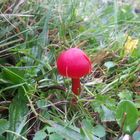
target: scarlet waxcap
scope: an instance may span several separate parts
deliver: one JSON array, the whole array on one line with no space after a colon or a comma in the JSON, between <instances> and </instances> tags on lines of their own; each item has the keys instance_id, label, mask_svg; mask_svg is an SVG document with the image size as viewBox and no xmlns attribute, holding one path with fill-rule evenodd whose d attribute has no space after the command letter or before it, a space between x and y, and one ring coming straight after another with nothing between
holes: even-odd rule
<instances>
[{"instance_id":1,"label":"scarlet waxcap","mask_svg":"<svg viewBox=\"0 0 140 140\"><path fill-rule=\"evenodd\" d=\"M71 48L65 51L60 54L57 60L57 66L59 74L62 74L60 75L68 77L73 78L79 78L90 73L91 71L91 63L89 58L88 57L81 49L77 48Z\"/></svg>"}]
</instances>

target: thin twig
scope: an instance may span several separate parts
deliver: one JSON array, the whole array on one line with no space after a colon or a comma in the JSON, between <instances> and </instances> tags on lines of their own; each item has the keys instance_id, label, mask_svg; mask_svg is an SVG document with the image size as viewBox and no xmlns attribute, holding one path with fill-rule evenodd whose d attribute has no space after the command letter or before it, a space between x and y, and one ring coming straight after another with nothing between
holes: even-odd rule
<instances>
[{"instance_id":1,"label":"thin twig","mask_svg":"<svg viewBox=\"0 0 140 140\"><path fill-rule=\"evenodd\" d=\"M120 137L124 126L125 120L126 122L127 113L125 112L124 111L123 118L120 130L118 135L118 139Z\"/></svg>"}]
</instances>

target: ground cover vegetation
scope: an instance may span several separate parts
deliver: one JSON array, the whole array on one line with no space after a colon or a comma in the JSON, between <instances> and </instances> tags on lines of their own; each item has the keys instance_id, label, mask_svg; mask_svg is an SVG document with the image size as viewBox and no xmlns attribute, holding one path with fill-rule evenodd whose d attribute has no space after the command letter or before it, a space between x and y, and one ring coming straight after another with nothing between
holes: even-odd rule
<instances>
[{"instance_id":1,"label":"ground cover vegetation","mask_svg":"<svg viewBox=\"0 0 140 140\"><path fill-rule=\"evenodd\" d=\"M140 45L139 41L140 35L140 13L138 1L129 2L125 1L124 2L115 0L114 1L90 0L27 0L2 0L0 3L0 140L65 140L122 140L131 139L138 140L140 137L139 118L140 114L139 110L140 106ZM61 52L73 47L77 47L84 51L90 59L92 64L92 68L91 73L81 78L81 92L79 96L73 94L71 88L71 79L59 75L56 64L56 60ZM77 99L74 104L73 99Z\"/></svg>"}]
</instances>

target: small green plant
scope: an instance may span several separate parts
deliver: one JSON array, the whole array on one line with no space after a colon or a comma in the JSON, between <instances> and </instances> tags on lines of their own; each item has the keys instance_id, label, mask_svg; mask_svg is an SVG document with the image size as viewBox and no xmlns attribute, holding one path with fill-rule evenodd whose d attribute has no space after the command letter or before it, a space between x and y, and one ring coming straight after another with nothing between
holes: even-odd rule
<instances>
[{"instance_id":1,"label":"small green plant","mask_svg":"<svg viewBox=\"0 0 140 140\"><path fill-rule=\"evenodd\" d=\"M133 133L136 129L138 125L138 111L133 102L128 100L122 100L118 105L116 112L116 118L118 123L120 127L124 133L133 134Z\"/></svg>"},{"instance_id":2,"label":"small green plant","mask_svg":"<svg viewBox=\"0 0 140 140\"><path fill-rule=\"evenodd\" d=\"M26 1L14 0L12 1L4 0L0 2L0 93L0 140L16 140L20 139L27 140L42 140L46 139L53 140L85 140L122 139L128 137L138 140L140 136L139 129L139 103L140 99L139 94L140 93L139 86L140 80L139 76L140 66L140 49L139 45L140 31L139 21L140 15L130 2L124 2L115 0L109 2L94 0L64 0ZM85 52L90 59L92 65L89 65L90 73L77 81L81 84L79 97L75 95L76 99L76 104L71 104L74 95L71 89L71 79L59 75L57 68L57 60L61 52L76 47L77 47ZM68 58L73 58L72 52ZM78 63L75 59L72 63ZM79 70L79 74L83 70Z\"/></svg>"}]
</instances>

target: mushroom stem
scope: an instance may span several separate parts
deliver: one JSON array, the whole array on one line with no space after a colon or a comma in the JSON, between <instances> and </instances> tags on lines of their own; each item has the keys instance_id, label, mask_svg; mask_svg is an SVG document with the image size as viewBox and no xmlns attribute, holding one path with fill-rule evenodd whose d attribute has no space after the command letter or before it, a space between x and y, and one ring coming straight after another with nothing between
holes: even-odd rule
<instances>
[{"instance_id":1,"label":"mushroom stem","mask_svg":"<svg viewBox=\"0 0 140 140\"><path fill-rule=\"evenodd\" d=\"M80 79L78 78L76 79L72 78L72 90L75 95L79 95L80 93L81 88L80 83Z\"/></svg>"}]
</instances>

